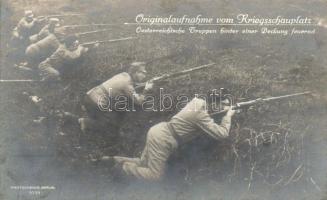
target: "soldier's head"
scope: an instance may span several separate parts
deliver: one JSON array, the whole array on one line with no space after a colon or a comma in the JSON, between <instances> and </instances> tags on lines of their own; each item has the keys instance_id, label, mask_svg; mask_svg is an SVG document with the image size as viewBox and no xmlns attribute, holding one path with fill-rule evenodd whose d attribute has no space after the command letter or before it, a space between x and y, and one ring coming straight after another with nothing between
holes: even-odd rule
<instances>
[{"instance_id":1,"label":"soldier's head","mask_svg":"<svg viewBox=\"0 0 327 200\"><path fill-rule=\"evenodd\" d=\"M145 67L146 65L146 63L144 62L133 62L132 64L131 62L128 72L131 76L133 80L133 81L138 82L143 82L145 80L147 72Z\"/></svg>"},{"instance_id":2,"label":"soldier's head","mask_svg":"<svg viewBox=\"0 0 327 200\"><path fill-rule=\"evenodd\" d=\"M31 10L27 10L24 12L24 16L26 20L26 21L30 22L33 21L34 17L33 11Z\"/></svg>"},{"instance_id":3,"label":"soldier's head","mask_svg":"<svg viewBox=\"0 0 327 200\"><path fill-rule=\"evenodd\" d=\"M72 51L76 50L79 44L78 37L75 35L69 35L65 37L63 41L64 44L66 48Z\"/></svg>"},{"instance_id":4,"label":"soldier's head","mask_svg":"<svg viewBox=\"0 0 327 200\"><path fill-rule=\"evenodd\" d=\"M233 100L233 99L228 90L224 88L219 88L221 89L212 89L208 91L207 98L207 103L210 107L215 109L217 108L222 109L227 106L229 106L232 104Z\"/></svg>"},{"instance_id":5,"label":"soldier's head","mask_svg":"<svg viewBox=\"0 0 327 200\"><path fill-rule=\"evenodd\" d=\"M57 18L50 18L49 21L49 29L50 31L54 31L55 27L58 26L59 26L59 19Z\"/></svg>"}]
</instances>

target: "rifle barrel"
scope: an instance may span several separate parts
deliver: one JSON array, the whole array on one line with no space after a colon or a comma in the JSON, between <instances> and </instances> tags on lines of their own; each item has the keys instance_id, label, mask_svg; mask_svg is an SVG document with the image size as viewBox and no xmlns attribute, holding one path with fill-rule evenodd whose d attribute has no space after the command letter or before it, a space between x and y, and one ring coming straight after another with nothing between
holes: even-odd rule
<instances>
[{"instance_id":1,"label":"rifle barrel","mask_svg":"<svg viewBox=\"0 0 327 200\"><path fill-rule=\"evenodd\" d=\"M40 18L45 17L43 18L55 17L59 17L74 16L82 16L85 14L79 14L75 13L77 14L59 14L49 15L39 16Z\"/></svg>"},{"instance_id":2,"label":"rifle barrel","mask_svg":"<svg viewBox=\"0 0 327 200\"><path fill-rule=\"evenodd\" d=\"M306 92L290 94L281 96L271 97L262 99L263 102L267 102L271 101L276 100L287 98L298 96L310 94L312 93L310 91L306 91ZM224 113L225 113L229 110L227 109L228 110L223 110L216 112L211 113L210 116L218 115ZM237 104L234 106L232 106L232 109L236 109L240 108ZM246 101L249 102L255 102L255 100L249 100L251 101ZM247 105L245 101L244 103ZM241 104L244 102L239 103Z\"/></svg>"},{"instance_id":3,"label":"rifle barrel","mask_svg":"<svg viewBox=\"0 0 327 200\"><path fill-rule=\"evenodd\" d=\"M217 63L212 63L204 65L203 65L196 67L184 70L176 73L170 74L170 76L178 76L183 74L187 74L187 73L200 70L206 68L210 67L216 64Z\"/></svg>"},{"instance_id":4,"label":"rifle barrel","mask_svg":"<svg viewBox=\"0 0 327 200\"><path fill-rule=\"evenodd\" d=\"M10 80L1 79L0 82L3 83L8 83L23 82L45 82L41 80L26 79L8 79Z\"/></svg>"},{"instance_id":5,"label":"rifle barrel","mask_svg":"<svg viewBox=\"0 0 327 200\"><path fill-rule=\"evenodd\" d=\"M124 41L138 38L136 37L128 37L124 38L112 39L108 40L98 41L83 43L80 45L90 45L98 43L114 42L120 41Z\"/></svg>"},{"instance_id":6,"label":"rifle barrel","mask_svg":"<svg viewBox=\"0 0 327 200\"><path fill-rule=\"evenodd\" d=\"M311 92L309 91L305 91L307 92L297 93L286 95L274 97L271 97L263 99L263 101L267 101L276 100L280 99L287 98L291 97L304 95L311 94Z\"/></svg>"},{"instance_id":7,"label":"rifle barrel","mask_svg":"<svg viewBox=\"0 0 327 200\"><path fill-rule=\"evenodd\" d=\"M196 67L192 68L177 72L169 74L167 74L157 77L152 78L153 81L157 81L166 79L171 78L192 72L197 71L201 69L207 68L212 66L216 64L217 63L212 63L204 65L203 65ZM142 83L138 84L135 88L136 89L138 89L145 86L146 83Z\"/></svg>"},{"instance_id":8,"label":"rifle barrel","mask_svg":"<svg viewBox=\"0 0 327 200\"><path fill-rule=\"evenodd\" d=\"M85 35L94 33L103 32L111 30L112 29L102 29L102 30L88 31L86 32L76 33L76 35L81 36L81 35Z\"/></svg>"},{"instance_id":9,"label":"rifle barrel","mask_svg":"<svg viewBox=\"0 0 327 200\"><path fill-rule=\"evenodd\" d=\"M64 28L71 28L82 27L97 26L118 26L121 24L73 24L69 25L61 26Z\"/></svg>"}]
</instances>

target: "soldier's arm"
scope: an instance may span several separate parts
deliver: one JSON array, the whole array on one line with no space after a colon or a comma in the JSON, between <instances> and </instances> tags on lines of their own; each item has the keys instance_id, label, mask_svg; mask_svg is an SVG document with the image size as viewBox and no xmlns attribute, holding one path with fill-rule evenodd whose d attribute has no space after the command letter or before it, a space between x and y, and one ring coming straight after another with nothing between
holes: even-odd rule
<instances>
[{"instance_id":1,"label":"soldier's arm","mask_svg":"<svg viewBox=\"0 0 327 200\"><path fill-rule=\"evenodd\" d=\"M41 30L37 35L37 39L40 40L44 38L49 35L49 32L47 28L45 27L41 29Z\"/></svg>"},{"instance_id":2,"label":"soldier's arm","mask_svg":"<svg viewBox=\"0 0 327 200\"><path fill-rule=\"evenodd\" d=\"M69 51L67 50L64 55L64 56L66 60L73 60L78 59L82 54L84 50L85 52L84 47L80 46L74 51Z\"/></svg>"},{"instance_id":3,"label":"soldier's arm","mask_svg":"<svg viewBox=\"0 0 327 200\"><path fill-rule=\"evenodd\" d=\"M26 21L23 20L19 21L19 22L16 27L17 32L20 34L21 34L26 25L25 26L25 22Z\"/></svg>"},{"instance_id":4,"label":"soldier's arm","mask_svg":"<svg viewBox=\"0 0 327 200\"><path fill-rule=\"evenodd\" d=\"M144 102L145 98L146 97L142 94L139 94L136 92L134 87L132 86L134 85L129 85L127 88L126 94L127 93L130 99L131 98L134 100L132 101L136 103L134 104L140 105Z\"/></svg>"},{"instance_id":5,"label":"soldier's arm","mask_svg":"<svg viewBox=\"0 0 327 200\"><path fill-rule=\"evenodd\" d=\"M23 25L24 27L29 29L33 28L33 27L35 24L35 20L34 20L29 23L25 21L25 23L23 23Z\"/></svg>"},{"instance_id":6,"label":"soldier's arm","mask_svg":"<svg viewBox=\"0 0 327 200\"><path fill-rule=\"evenodd\" d=\"M63 59L61 58L65 57L66 52L62 49L59 47L51 56L47 58L44 62L50 62L54 60Z\"/></svg>"},{"instance_id":7,"label":"soldier's arm","mask_svg":"<svg viewBox=\"0 0 327 200\"><path fill-rule=\"evenodd\" d=\"M233 114L231 113L227 113L222 119L220 125L216 124L213 118L211 118L209 114L205 111L199 111L199 113L196 122L197 126L209 135L215 139L225 138L229 136L229 133L231 125L231 119Z\"/></svg>"}]
</instances>

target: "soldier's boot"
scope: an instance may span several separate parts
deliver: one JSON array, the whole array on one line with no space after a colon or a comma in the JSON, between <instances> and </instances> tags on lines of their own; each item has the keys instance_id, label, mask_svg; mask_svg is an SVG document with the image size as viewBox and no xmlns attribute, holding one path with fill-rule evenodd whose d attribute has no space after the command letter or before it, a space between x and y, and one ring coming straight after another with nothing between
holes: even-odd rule
<instances>
[{"instance_id":1,"label":"soldier's boot","mask_svg":"<svg viewBox=\"0 0 327 200\"><path fill-rule=\"evenodd\" d=\"M80 117L70 112L64 111L59 111L59 110L55 113L57 117L65 121L75 121L77 122L79 118Z\"/></svg>"},{"instance_id":2,"label":"soldier's boot","mask_svg":"<svg viewBox=\"0 0 327 200\"><path fill-rule=\"evenodd\" d=\"M80 118L79 117L78 122L80 126L81 131L84 133L86 133L87 129L88 129L87 122L88 119L86 118Z\"/></svg>"},{"instance_id":3,"label":"soldier's boot","mask_svg":"<svg viewBox=\"0 0 327 200\"><path fill-rule=\"evenodd\" d=\"M86 133L90 131L99 132L99 131L102 132L105 130L105 127L103 123L96 120L94 120L90 118L80 118L79 117L78 122L80 126L80 130L84 133Z\"/></svg>"},{"instance_id":4,"label":"soldier's boot","mask_svg":"<svg viewBox=\"0 0 327 200\"><path fill-rule=\"evenodd\" d=\"M24 71L33 72L33 69L30 67L29 67L27 62L22 62L24 63L14 64L14 67L20 70Z\"/></svg>"},{"instance_id":5,"label":"soldier's boot","mask_svg":"<svg viewBox=\"0 0 327 200\"><path fill-rule=\"evenodd\" d=\"M21 93L25 96L32 102L36 105L39 106L43 100L41 100L43 99L35 95L32 95L27 92L26 92Z\"/></svg>"},{"instance_id":6,"label":"soldier's boot","mask_svg":"<svg viewBox=\"0 0 327 200\"><path fill-rule=\"evenodd\" d=\"M37 124L41 124L45 123L46 117L43 117L39 116L38 118L33 120L34 123Z\"/></svg>"}]
</instances>

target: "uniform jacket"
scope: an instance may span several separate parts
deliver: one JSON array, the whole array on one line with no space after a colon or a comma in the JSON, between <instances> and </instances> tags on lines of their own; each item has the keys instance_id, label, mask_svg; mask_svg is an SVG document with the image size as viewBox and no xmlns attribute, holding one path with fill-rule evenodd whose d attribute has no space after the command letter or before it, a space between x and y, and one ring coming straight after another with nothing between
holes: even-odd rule
<instances>
[{"instance_id":1,"label":"uniform jacket","mask_svg":"<svg viewBox=\"0 0 327 200\"><path fill-rule=\"evenodd\" d=\"M45 66L51 67L55 69L60 70L67 64L74 61L80 57L81 55L81 50L77 50L73 51L68 50L64 45L59 45L59 46L55 52L49 57L41 63L39 64L44 67Z\"/></svg>"},{"instance_id":2,"label":"uniform jacket","mask_svg":"<svg viewBox=\"0 0 327 200\"><path fill-rule=\"evenodd\" d=\"M28 58L33 60L34 59L43 60L48 57L57 50L60 44L57 38L54 34L50 34L50 35L35 43L28 46L25 52L25 53Z\"/></svg>"},{"instance_id":3,"label":"uniform jacket","mask_svg":"<svg viewBox=\"0 0 327 200\"><path fill-rule=\"evenodd\" d=\"M87 92L87 95L91 98L93 102L97 103L100 97L110 97L113 101L115 97L122 96L132 99L133 98L137 104L141 104L140 96L136 92L134 88L134 84L132 79L130 75L126 72L122 72L114 76L100 85L94 88Z\"/></svg>"},{"instance_id":4,"label":"uniform jacket","mask_svg":"<svg viewBox=\"0 0 327 200\"><path fill-rule=\"evenodd\" d=\"M204 133L215 139L225 138L228 137L231 125L231 116L224 116L220 124L215 123L213 118L211 118L207 111L206 107L206 103L203 99L195 98L186 105L186 106L171 119L169 123L174 131L178 138L182 142L187 142Z\"/></svg>"}]
</instances>

